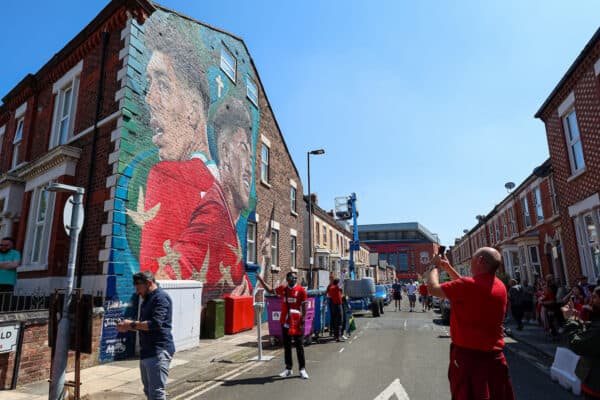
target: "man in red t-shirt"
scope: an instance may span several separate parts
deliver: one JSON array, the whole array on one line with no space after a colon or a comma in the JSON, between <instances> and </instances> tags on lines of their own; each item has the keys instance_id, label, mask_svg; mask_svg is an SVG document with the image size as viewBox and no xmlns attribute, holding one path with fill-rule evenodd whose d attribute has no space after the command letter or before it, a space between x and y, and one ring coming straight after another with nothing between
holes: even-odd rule
<instances>
[{"instance_id":1,"label":"man in red t-shirt","mask_svg":"<svg viewBox=\"0 0 600 400\"><path fill-rule=\"evenodd\" d=\"M282 326L283 340L284 347L285 369L279 376L283 378L289 377L293 375L292 366L293 366L292 359L291 346L292 338L294 339L300 371L300 375L304 380L309 378L305 368L304 343L304 321L306 313L307 299L307 292L302 286L297 284L297 274L294 272L288 272L286 276L287 285L284 284L274 289L264 281L260 274L257 274L257 278L266 291L277 295L282 298L282 308L280 318L280 322ZM300 334L291 333L297 330Z\"/></svg>"},{"instance_id":2,"label":"man in red t-shirt","mask_svg":"<svg viewBox=\"0 0 600 400\"><path fill-rule=\"evenodd\" d=\"M326 292L329 298L331 314L332 326L332 332L334 337L337 343L344 340L340 338L340 332L342 317L342 294L341 290L339 286L339 279L335 278L328 286Z\"/></svg>"},{"instance_id":3,"label":"man in red t-shirt","mask_svg":"<svg viewBox=\"0 0 600 400\"><path fill-rule=\"evenodd\" d=\"M477 250L472 257L471 262L472 277L461 277L445 258L437 254L433 260L434 267L428 272L428 288L431 295L448 298L451 302L450 331L452 341L448 376L453 400L476 399L515 400L506 360L502 351L504 346L503 333L503 322L507 301L507 292L503 283L494 275L501 263L501 256L497 250L485 246ZM449 273L452 280L440 285L438 267Z\"/></svg>"},{"instance_id":4,"label":"man in red t-shirt","mask_svg":"<svg viewBox=\"0 0 600 400\"><path fill-rule=\"evenodd\" d=\"M419 300L422 306L422 311L425 312L426 310L428 293L427 284L423 281L419 287Z\"/></svg>"}]
</instances>

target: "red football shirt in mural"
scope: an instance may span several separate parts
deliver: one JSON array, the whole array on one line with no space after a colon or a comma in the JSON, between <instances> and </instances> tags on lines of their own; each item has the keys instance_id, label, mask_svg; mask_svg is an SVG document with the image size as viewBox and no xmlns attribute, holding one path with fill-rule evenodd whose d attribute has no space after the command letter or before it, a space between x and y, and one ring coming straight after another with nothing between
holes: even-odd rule
<instances>
[{"instance_id":1,"label":"red football shirt in mural","mask_svg":"<svg viewBox=\"0 0 600 400\"><path fill-rule=\"evenodd\" d=\"M205 283L205 294L217 290L223 294L230 292L233 287L241 284L244 274L242 250L236 231L219 184L201 159L192 159L185 161L165 161L157 163L152 167L147 180L147 192L145 202L145 211L157 210L154 216L145 223L142 232L140 255L140 270L149 270L162 279L195 279Z\"/></svg>"}]
</instances>

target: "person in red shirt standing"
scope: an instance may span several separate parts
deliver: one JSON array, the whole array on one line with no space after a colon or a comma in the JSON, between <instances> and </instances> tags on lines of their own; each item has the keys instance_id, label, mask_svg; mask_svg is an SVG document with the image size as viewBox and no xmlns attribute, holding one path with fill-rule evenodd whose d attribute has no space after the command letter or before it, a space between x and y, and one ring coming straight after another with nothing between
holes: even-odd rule
<instances>
[{"instance_id":1,"label":"person in red shirt standing","mask_svg":"<svg viewBox=\"0 0 600 400\"><path fill-rule=\"evenodd\" d=\"M419 300L422 306L422 311L424 312L426 311L427 303L428 303L427 299L428 295L428 290L427 285L424 280L419 287Z\"/></svg>"},{"instance_id":2,"label":"person in red shirt standing","mask_svg":"<svg viewBox=\"0 0 600 400\"><path fill-rule=\"evenodd\" d=\"M306 314L307 298L307 292L302 286L297 284L297 274L294 272L288 272L286 276L287 285L284 284L274 289L264 281L260 274L257 274L257 278L267 292L277 295L282 298L282 309L280 317L280 322L282 326L285 364L285 370L279 376L283 378L289 377L293 375L292 367L293 365L291 348L292 338L294 339L300 371L300 375L304 380L309 378L305 368L304 343L304 319ZM293 332L299 332L299 334Z\"/></svg>"},{"instance_id":3,"label":"person in red shirt standing","mask_svg":"<svg viewBox=\"0 0 600 400\"><path fill-rule=\"evenodd\" d=\"M340 332L342 317L342 294L341 290L339 286L339 278L335 278L328 286L326 291L328 298L329 296L332 323L333 335L337 343L344 340L340 338Z\"/></svg>"},{"instance_id":4,"label":"person in red shirt standing","mask_svg":"<svg viewBox=\"0 0 600 400\"><path fill-rule=\"evenodd\" d=\"M448 298L452 305L450 320L451 345L449 371L448 371L452 400L488 399L499 400L514 400L514 394L503 349L504 345L503 334L503 321L507 304L507 292L503 283L494 275L501 263L501 256L494 248L484 247L477 250L472 257L471 262L472 277L461 277L445 258L437 254L433 260L434 267L428 272L428 285L429 293L436 296ZM440 285L438 268L447 272L452 280Z\"/></svg>"}]
</instances>

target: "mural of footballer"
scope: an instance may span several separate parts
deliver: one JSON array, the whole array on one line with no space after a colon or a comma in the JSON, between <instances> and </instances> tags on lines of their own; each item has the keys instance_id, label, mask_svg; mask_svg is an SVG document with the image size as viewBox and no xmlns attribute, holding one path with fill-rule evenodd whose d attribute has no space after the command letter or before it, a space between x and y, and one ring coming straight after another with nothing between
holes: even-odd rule
<instances>
[{"instance_id":1,"label":"mural of footballer","mask_svg":"<svg viewBox=\"0 0 600 400\"><path fill-rule=\"evenodd\" d=\"M156 12L145 23L145 45L151 56L146 69L148 88L145 99L150 113L150 124L153 134L152 141L157 147L160 161L151 167L147 178L145 199L137 202L144 207L135 211L128 210L128 214L141 229L140 269L152 271L158 279L195 279L204 282L204 295L213 298L227 293L240 294L248 293L250 286L244 267L243 251L235 225L242 211L248 208L252 175L252 159L251 120L242 102L232 96L223 100L213 119L219 162L218 166L211 158L208 142L207 123L210 100L207 76L201 54L200 30L196 24L171 14Z\"/></svg>"}]
</instances>

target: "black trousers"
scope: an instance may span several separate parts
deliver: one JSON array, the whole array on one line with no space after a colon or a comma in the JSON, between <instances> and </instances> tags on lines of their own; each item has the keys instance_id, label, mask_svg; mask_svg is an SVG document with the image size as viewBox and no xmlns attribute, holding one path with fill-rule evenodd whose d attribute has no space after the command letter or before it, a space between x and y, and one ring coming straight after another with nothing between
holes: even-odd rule
<instances>
[{"instance_id":1,"label":"black trousers","mask_svg":"<svg viewBox=\"0 0 600 400\"><path fill-rule=\"evenodd\" d=\"M332 327L332 331L334 338L338 339L341 333L342 315L343 310L341 304L335 304L331 303L331 313Z\"/></svg>"},{"instance_id":2,"label":"black trousers","mask_svg":"<svg viewBox=\"0 0 600 400\"><path fill-rule=\"evenodd\" d=\"M292 359L292 337L295 343L299 367L301 369L305 368L304 341L304 337L301 335L297 335L292 336L288 334L288 328L282 326L283 337L284 351L284 357L285 361L286 369L292 369L293 364Z\"/></svg>"},{"instance_id":3,"label":"black trousers","mask_svg":"<svg viewBox=\"0 0 600 400\"><path fill-rule=\"evenodd\" d=\"M524 310L522 305L511 305L511 312L513 317L519 326L522 326L522 321L524 314Z\"/></svg>"}]
</instances>

